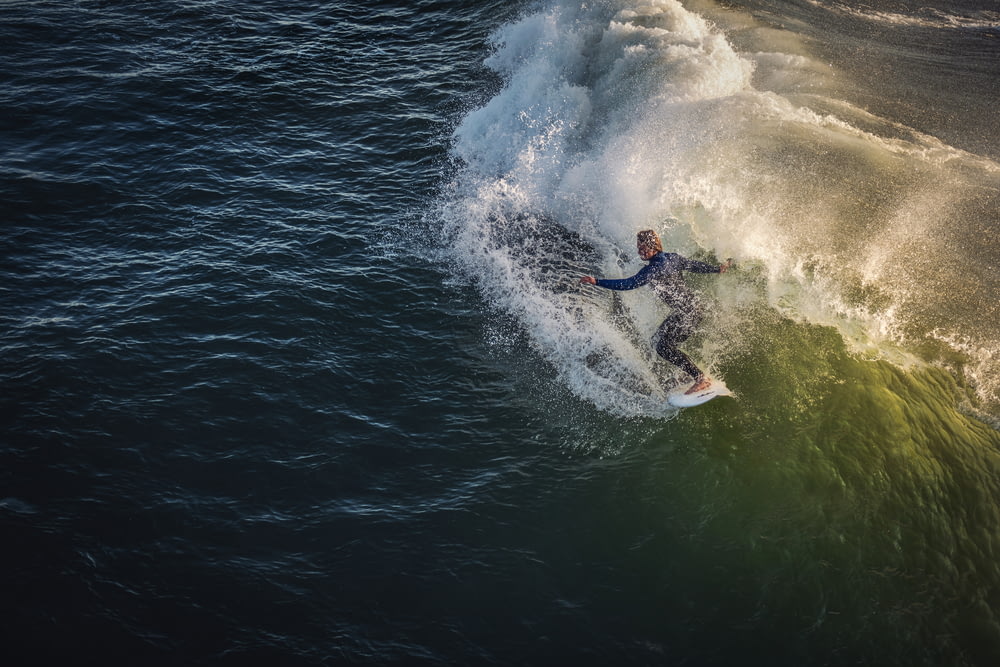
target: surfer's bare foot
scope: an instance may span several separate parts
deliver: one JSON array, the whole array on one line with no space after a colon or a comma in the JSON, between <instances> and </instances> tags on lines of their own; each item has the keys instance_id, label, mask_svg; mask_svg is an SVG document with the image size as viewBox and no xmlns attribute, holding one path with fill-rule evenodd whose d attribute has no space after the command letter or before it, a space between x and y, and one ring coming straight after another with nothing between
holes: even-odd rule
<instances>
[{"instance_id":1,"label":"surfer's bare foot","mask_svg":"<svg viewBox=\"0 0 1000 667\"><path fill-rule=\"evenodd\" d=\"M692 394L706 389L711 386L711 382L706 376L702 376L696 380L696 382L684 393L688 394Z\"/></svg>"}]
</instances>

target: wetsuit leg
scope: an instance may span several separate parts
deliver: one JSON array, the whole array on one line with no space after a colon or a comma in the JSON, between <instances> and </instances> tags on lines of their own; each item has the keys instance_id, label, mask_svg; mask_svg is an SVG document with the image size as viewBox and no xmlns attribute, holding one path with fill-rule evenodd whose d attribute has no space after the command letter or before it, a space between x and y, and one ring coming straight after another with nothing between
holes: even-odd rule
<instances>
[{"instance_id":1,"label":"wetsuit leg","mask_svg":"<svg viewBox=\"0 0 1000 667\"><path fill-rule=\"evenodd\" d=\"M673 314L664 320L653 337L653 346L657 353L666 360L688 373L691 377L696 378L702 375L701 371L688 357L676 347L692 335L701 318L697 312L679 312Z\"/></svg>"}]
</instances>

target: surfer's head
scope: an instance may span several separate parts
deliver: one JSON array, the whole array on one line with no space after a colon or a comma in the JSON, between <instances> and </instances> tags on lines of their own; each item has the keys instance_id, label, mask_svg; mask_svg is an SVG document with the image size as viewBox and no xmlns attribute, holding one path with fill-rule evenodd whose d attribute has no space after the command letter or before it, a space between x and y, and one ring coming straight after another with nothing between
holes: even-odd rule
<instances>
[{"instance_id":1,"label":"surfer's head","mask_svg":"<svg viewBox=\"0 0 1000 667\"><path fill-rule=\"evenodd\" d=\"M647 260L656 254L663 251L661 240L654 230L644 230L637 233L637 247L639 255L642 259Z\"/></svg>"}]
</instances>

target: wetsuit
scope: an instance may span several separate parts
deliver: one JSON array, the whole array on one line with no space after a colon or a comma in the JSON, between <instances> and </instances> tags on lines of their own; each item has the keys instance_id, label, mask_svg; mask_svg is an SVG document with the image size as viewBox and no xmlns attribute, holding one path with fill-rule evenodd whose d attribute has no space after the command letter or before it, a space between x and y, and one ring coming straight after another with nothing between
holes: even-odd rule
<instances>
[{"instance_id":1,"label":"wetsuit","mask_svg":"<svg viewBox=\"0 0 1000 667\"><path fill-rule=\"evenodd\" d=\"M676 346L686 340L696 329L702 318L701 308L696 296L683 281L682 272L686 271L698 273L720 273L721 267L685 258L677 254L660 252L648 260L647 265L632 277L623 279L604 279L595 281L597 286L614 290L629 290L649 284L660 299L671 307L673 312L661 323L652 339L653 347L660 356L682 369L696 379L703 374L684 353Z\"/></svg>"}]
</instances>

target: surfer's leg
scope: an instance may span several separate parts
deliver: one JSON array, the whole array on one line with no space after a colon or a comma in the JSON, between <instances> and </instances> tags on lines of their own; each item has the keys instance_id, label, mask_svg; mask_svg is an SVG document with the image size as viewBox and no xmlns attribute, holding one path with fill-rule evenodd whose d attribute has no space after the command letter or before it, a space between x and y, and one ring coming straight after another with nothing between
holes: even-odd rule
<instances>
[{"instance_id":1,"label":"surfer's leg","mask_svg":"<svg viewBox=\"0 0 1000 667\"><path fill-rule=\"evenodd\" d=\"M664 359L688 373L697 382L704 378L702 371L691 361L689 357L678 349L677 345L687 339L691 334L694 328L689 318L675 313L669 317L661 324L653 338L653 346L657 353Z\"/></svg>"},{"instance_id":2,"label":"surfer's leg","mask_svg":"<svg viewBox=\"0 0 1000 667\"><path fill-rule=\"evenodd\" d=\"M657 349L658 354L666 360L685 371L694 379L698 380L704 377L702 371L692 362L688 356L675 347L668 346L660 344Z\"/></svg>"}]
</instances>

